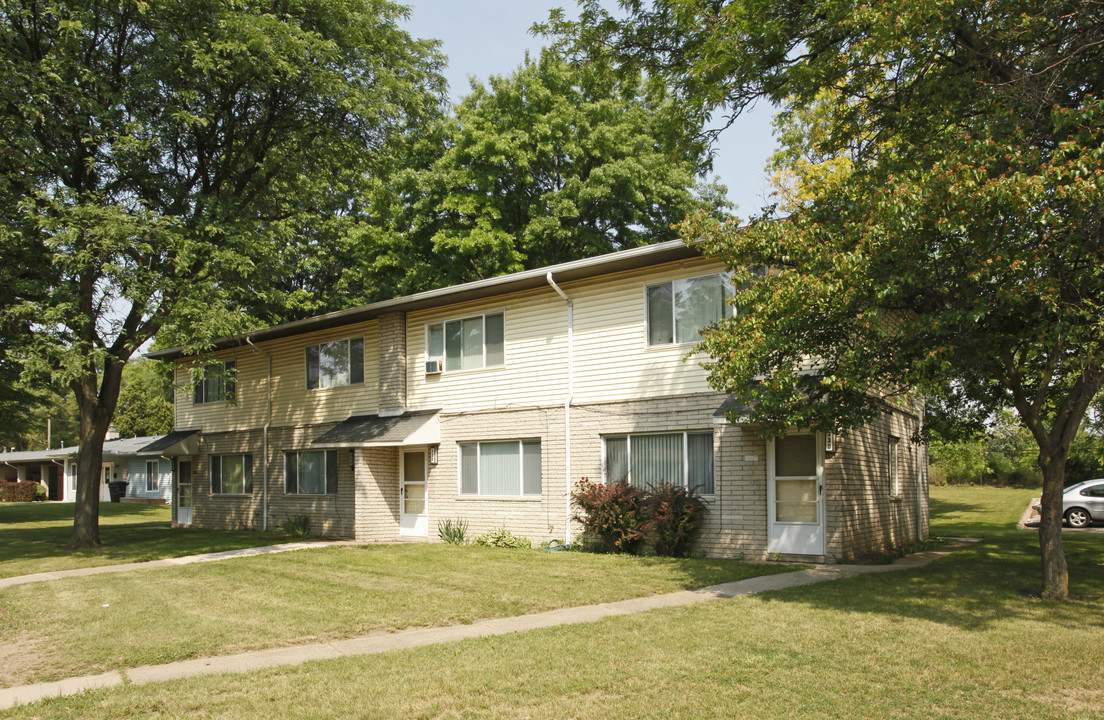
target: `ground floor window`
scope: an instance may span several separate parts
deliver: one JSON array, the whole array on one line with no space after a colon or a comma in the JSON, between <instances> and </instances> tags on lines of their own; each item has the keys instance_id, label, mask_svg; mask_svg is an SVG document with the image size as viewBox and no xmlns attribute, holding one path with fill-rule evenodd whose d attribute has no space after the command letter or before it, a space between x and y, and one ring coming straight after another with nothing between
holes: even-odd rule
<instances>
[{"instance_id":1,"label":"ground floor window","mask_svg":"<svg viewBox=\"0 0 1104 720\"><path fill-rule=\"evenodd\" d=\"M899 438L890 436L888 444L888 456L887 460L889 492L891 496L897 497L902 494L900 480L898 460Z\"/></svg>"},{"instance_id":2,"label":"ground floor window","mask_svg":"<svg viewBox=\"0 0 1104 720\"><path fill-rule=\"evenodd\" d=\"M667 484L681 485L704 495L713 495L714 491L713 432L680 432L674 433L607 436L604 440L606 482L626 481L637 487L651 489Z\"/></svg>"},{"instance_id":3,"label":"ground floor window","mask_svg":"<svg viewBox=\"0 0 1104 720\"><path fill-rule=\"evenodd\" d=\"M540 495L542 490L541 481L541 445L539 440L516 440L508 441L460 443L460 493L466 495L505 496Z\"/></svg>"},{"instance_id":4,"label":"ground floor window","mask_svg":"<svg viewBox=\"0 0 1104 720\"><path fill-rule=\"evenodd\" d=\"M252 472L252 454L233 454L231 455L214 455L210 457L211 471L211 494L249 494L253 493Z\"/></svg>"},{"instance_id":5,"label":"ground floor window","mask_svg":"<svg viewBox=\"0 0 1104 720\"><path fill-rule=\"evenodd\" d=\"M157 460L153 460L146 463L146 490L150 492L158 490L159 463Z\"/></svg>"},{"instance_id":6,"label":"ground floor window","mask_svg":"<svg viewBox=\"0 0 1104 720\"><path fill-rule=\"evenodd\" d=\"M290 494L315 495L337 494L337 450L314 450L316 451L285 452L285 493Z\"/></svg>"}]
</instances>

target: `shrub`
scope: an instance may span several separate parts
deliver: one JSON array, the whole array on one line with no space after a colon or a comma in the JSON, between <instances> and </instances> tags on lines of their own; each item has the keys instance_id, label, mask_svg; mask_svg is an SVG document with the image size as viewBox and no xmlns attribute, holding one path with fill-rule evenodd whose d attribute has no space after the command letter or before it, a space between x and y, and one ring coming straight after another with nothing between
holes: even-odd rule
<instances>
[{"instance_id":1,"label":"shrub","mask_svg":"<svg viewBox=\"0 0 1104 720\"><path fill-rule=\"evenodd\" d=\"M44 487L37 482L22 482L0 483L0 492L3 502L30 502L38 499L38 492L42 490L42 497L45 497Z\"/></svg>"},{"instance_id":2,"label":"shrub","mask_svg":"<svg viewBox=\"0 0 1104 720\"><path fill-rule=\"evenodd\" d=\"M622 553L638 553L643 540L644 504L644 492L623 481L607 485L590 482L588 478L581 478L572 494L572 503L580 511L575 517L584 527L583 547L605 552Z\"/></svg>"},{"instance_id":3,"label":"shrub","mask_svg":"<svg viewBox=\"0 0 1104 720\"><path fill-rule=\"evenodd\" d=\"M466 536L468 528L468 521L460 519L445 519L438 522L438 531L439 537L444 543L452 545L464 545Z\"/></svg>"},{"instance_id":4,"label":"shrub","mask_svg":"<svg viewBox=\"0 0 1104 720\"><path fill-rule=\"evenodd\" d=\"M293 517L287 516L284 520L280 521L278 527L284 532L292 536L299 537L307 537L310 533L310 520L309 516L302 515Z\"/></svg>"},{"instance_id":5,"label":"shrub","mask_svg":"<svg viewBox=\"0 0 1104 720\"><path fill-rule=\"evenodd\" d=\"M475 541L476 545L502 548L529 549L533 546L531 542L527 537L516 536L510 531L504 527L490 531L479 537Z\"/></svg>"},{"instance_id":6,"label":"shrub","mask_svg":"<svg viewBox=\"0 0 1104 720\"><path fill-rule=\"evenodd\" d=\"M670 484L664 484L648 493L645 501L646 519L642 529L657 555L676 557L683 557L700 532L708 510L704 502L692 489Z\"/></svg>"}]
</instances>

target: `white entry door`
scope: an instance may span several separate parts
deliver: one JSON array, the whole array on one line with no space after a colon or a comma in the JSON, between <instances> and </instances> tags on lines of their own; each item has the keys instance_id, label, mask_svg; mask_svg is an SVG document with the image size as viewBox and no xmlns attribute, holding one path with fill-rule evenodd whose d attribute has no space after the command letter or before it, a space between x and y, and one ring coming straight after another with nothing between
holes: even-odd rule
<instances>
[{"instance_id":1,"label":"white entry door","mask_svg":"<svg viewBox=\"0 0 1104 720\"><path fill-rule=\"evenodd\" d=\"M192 464L190 460L180 460L177 464L177 500L176 504L177 520L178 525L189 526L192 522Z\"/></svg>"},{"instance_id":2,"label":"white entry door","mask_svg":"<svg viewBox=\"0 0 1104 720\"><path fill-rule=\"evenodd\" d=\"M411 451L403 450L400 468L400 535L428 537L426 452L422 450Z\"/></svg>"},{"instance_id":3,"label":"white entry door","mask_svg":"<svg viewBox=\"0 0 1104 720\"><path fill-rule=\"evenodd\" d=\"M110 502L109 482L114 480L114 463L104 463L102 466L102 471L100 485L100 502Z\"/></svg>"},{"instance_id":4,"label":"white entry door","mask_svg":"<svg viewBox=\"0 0 1104 720\"><path fill-rule=\"evenodd\" d=\"M801 555L823 555L825 550L824 450L822 434L795 433L768 443L768 552Z\"/></svg>"}]
</instances>

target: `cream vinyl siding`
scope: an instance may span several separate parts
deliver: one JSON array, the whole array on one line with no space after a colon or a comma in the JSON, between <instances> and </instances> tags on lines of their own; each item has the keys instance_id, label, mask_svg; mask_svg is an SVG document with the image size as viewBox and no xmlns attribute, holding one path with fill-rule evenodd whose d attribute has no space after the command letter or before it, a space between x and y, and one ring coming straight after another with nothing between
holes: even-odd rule
<instances>
[{"instance_id":1,"label":"cream vinyl siding","mask_svg":"<svg viewBox=\"0 0 1104 720\"><path fill-rule=\"evenodd\" d=\"M693 344L677 344L647 347L645 286L725 271L723 263L706 259L685 261L612 276L563 288L575 303L575 375L574 402L579 403L602 402L706 392L711 390L706 381L706 373L697 360L683 361Z\"/></svg>"},{"instance_id":2,"label":"cream vinyl siding","mask_svg":"<svg viewBox=\"0 0 1104 720\"><path fill-rule=\"evenodd\" d=\"M413 312L407 315L408 407L440 408L446 413L562 404L567 385L566 336L567 311L565 302L550 288L508 295L483 301L445 306L431 311ZM504 366L470 370L447 371L436 375L425 375L427 325L440 322L496 312L504 312Z\"/></svg>"},{"instance_id":3,"label":"cream vinyl siding","mask_svg":"<svg viewBox=\"0 0 1104 720\"><path fill-rule=\"evenodd\" d=\"M272 354L272 423L274 427L297 426L340 421L355 413L372 413L378 410L379 349L378 324L374 321L257 344L257 349ZM237 364L236 404L218 403L194 405L187 364L177 364L176 428L201 428L207 433L262 427L266 422L267 402L265 383L267 371L265 355L247 346L217 353L219 361L234 360ZM307 391L305 348L312 345L363 335L365 363L363 384Z\"/></svg>"},{"instance_id":4,"label":"cream vinyl siding","mask_svg":"<svg viewBox=\"0 0 1104 720\"><path fill-rule=\"evenodd\" d=\"M408 314L408 407L433 407L448 412L554 405L562 403L567 391L567 304L550 288ZM691 344L647 347L646 336L645 286L724 271L723 263L713 260L693 260L560 285L574 303L575 336L574 403L601 402L711 391L699 362L682 362ZM505 367L425 375L427 324L500 311L505 313Z\"/></svg>"}]
</instances>

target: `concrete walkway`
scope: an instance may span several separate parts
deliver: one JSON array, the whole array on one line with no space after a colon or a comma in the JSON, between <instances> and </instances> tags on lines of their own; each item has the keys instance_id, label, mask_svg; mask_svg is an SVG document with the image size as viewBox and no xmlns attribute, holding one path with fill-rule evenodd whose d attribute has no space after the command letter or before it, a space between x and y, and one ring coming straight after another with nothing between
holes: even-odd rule
<instances>
[{"instance_id":1,"label":"concrete walkway","mask_svg":"<svg viewBox=\"0 0 1104 720\"><path fill-rule=\"evenodd\" d=\"M291 551L324 547L356 544L355 541L303 541L276 545L254 547L151 561L53 571L5 578L0 578L0 589L23 584L56 580L64 578L133 571L138 570L169 567Z\"/></svg>"},{"instance_id":2,"label":"concrete walkway","mask_svg":"<svg viewBox=\"0 0 1104 720\"><path fill-rule=\"evenodd\" d=\"M0 710L52 697L73 695L86 690L113 687L125 684L139 685L220 673L242 673L279 666L290 666L312 661L373 654L469 639L501 635L549 627L572 625L662 608L674 607L857 576L924 566L977 539L956 539L941 548L911 555L886 565L824 565L801 571L757 577L690 591L683 591L586 606L567 608L520 616L485 620L466 625L412 629L396 632L378 631L356 638L155 665L0 690ZM318 543L304 543L310 547L319 547Z\"/></svg>"}]
</instances>

